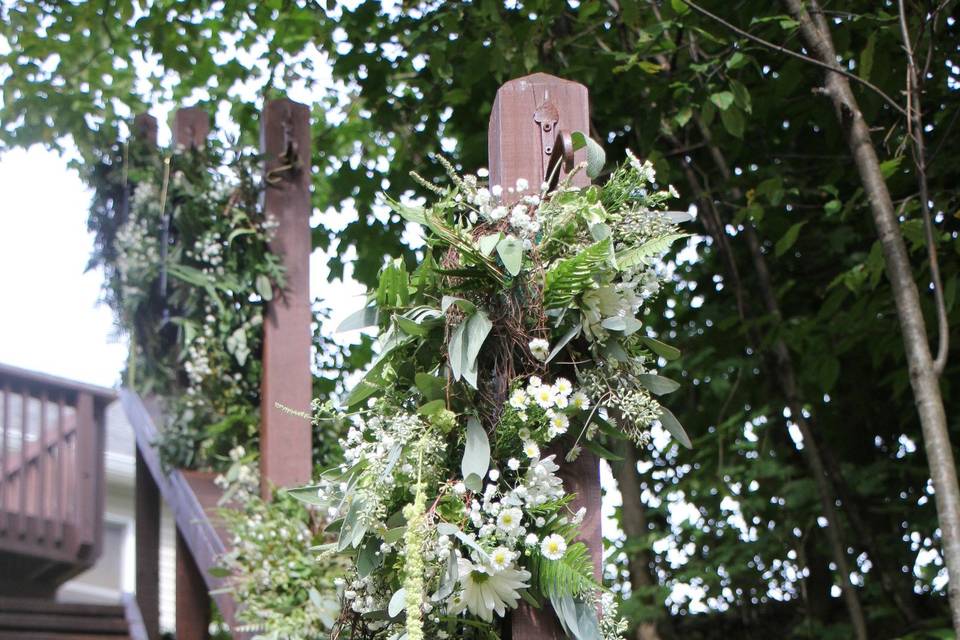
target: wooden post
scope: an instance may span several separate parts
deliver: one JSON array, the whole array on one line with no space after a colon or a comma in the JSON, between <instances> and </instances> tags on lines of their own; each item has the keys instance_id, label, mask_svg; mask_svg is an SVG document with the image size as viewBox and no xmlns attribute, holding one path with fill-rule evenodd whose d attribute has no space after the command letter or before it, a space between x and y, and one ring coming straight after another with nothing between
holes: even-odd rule
<instances>
[{"instance_id":1,"label":"wooden post","mask_svg":"<svg viewBox=\"0 0 960 640\"><path fill-rule=\"evenodd\" d=\"M261 148L266 158L266 190L264 200L264 214L278 224L270 248L281 257L286 271L286 285L267 306L264 328L260 446L261 494L269 498L271 486L286 487L307 483L311 476L312 456L311 425L307 421L276 409L277 403L302 411L309 410L312 392L310 360L312 339L309 291L309 256L312 248L309 221L311 209L310 196L311 166L309 108L284 98L267 102L262 115Z\"/></svg>"},{"instance_id":2,"label":"wooden post","mask_svg":"<svg viewBox=\"0 0 960 640\"><path fill-rule=\"evenodd\" d=\"M176 146L188 149L193 148L202 148L205 144L210 131L210 115L200 107L190 107L177 110L174 117L173 139Z\"/></svg>"},{"instance_id":3,"label":"wooden post","mask_svg":"<svg viewBox=\"0 0 960 640\"><path fill-rule=\"evenodd\" d=\"M161 523L161 510L159 489L138 447L136 451L135 506L136 521L135 525L136 565L135 589L137 602L149 640L160 640L159 615L160 579L159 562Z\"/></svg>"},{"instance_id":4,"label":"wooden post","mask_svg":"<svg viewBox=\"0 0 960 640\"><path fill-rule=\"evenodd\" d=\"M156 118L147 113L142 113L135 116L132 132L134 137L153 146L157 145L158 131L158 124Z\"/></svg>"},{"instance_id":5,"label":"wooden post","mask_svg":"<svg viewBox=\"0 0 960 640\"><path fill-rule=\"evenodd\" d=\"M501 185L508 200L508 189L515 186L518 178L526 179L530 187L518 194L511 194L514 199L525 193L538 193L541 184L550 177L548 171L563 151L557 136L575 131L589 132L589 109L587 88L580 84L541 73L508 81L498 90L491 114L488 137L490 185ZM598 457L584 450L574 463L561 463L559 474L567 491L577 495L571 506L574 511L582 507L588 509L582 525L581 539L588 545L594 565L594 575L599 580L601 576L603 545L601 529L601 496ZM549 606L536 610L521 602L519 608L513 613L511 631L513 640L562 640L566 637ZM584 149L574 153L574 160L560 163L560 178L578 163L586 160ZM583 187L589 185L589 179L583 170L573 178L573 185Z\"/></svg>"},{"instance_id":6,"label":"wooden post","mask_svg":"<svg viewBox=\"0 0 960 640\"><path fill-rule=\"evenodd\" d=\"M211 619L211 604L204 579L178 526L176 536L176 640L207 640L209 636L209 627Z\"/></svg>"},{"instance_id":7,"label":"wooden post","mask_svg":"<svg viewBox=\"0 0 960 640\"><path fill-rule=\"evenodd\" d=\"M136 569L135 584L136 598L148 639L160 640L160 566L161 506L159 489L140 450L136 446L135 477L135 559ZM151 147L157 145L158 125L156 118L143 112L134 118L133 136Z\"/></svg>"},{"instance_id":8,"label":"wooden post","mask_svg":"<svg viewBox=\"0 0 960 640\"><path fill-rule=\"evenodd\" d=\"M98 558L102 543L103 497L100 493L104 491L104 424L96 412L94 399L90 393L78 392L76 406L76 447L77 517L78 539L81 546L80 559L91 564Z\"/></svg>"}]
</instances>

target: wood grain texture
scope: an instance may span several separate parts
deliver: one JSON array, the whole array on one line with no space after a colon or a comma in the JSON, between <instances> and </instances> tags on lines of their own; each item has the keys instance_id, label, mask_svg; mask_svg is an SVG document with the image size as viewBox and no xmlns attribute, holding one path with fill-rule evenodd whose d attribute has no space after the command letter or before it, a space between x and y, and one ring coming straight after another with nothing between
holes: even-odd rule
<instances>
[{"instance_id":1,"label":"wood grain texture","mask_svg":"<svg viewBox=\"0 0 960 640\"><path fill-rule=\"evenodd\" d=\"M547 177L547 170L555 156L562 152L555 143L558 132L590 131L588 92L584 85L541 73L508 81L498 90L491 114L488 136L489 168L491 185L501 185L508 200L527 193L536 193ZM600 578L602 565L603 545L601 526L601 494L598 458L586 451L573 463L561 463L559 474L567 491L576 494L572 509L586 508L581 537L591 552L595 577ZM566 637L548 604L538 611L521 602L511 618L511 637L515 640L560 640ZM582 187L590 185L584 170L574 176L572 184ZM521 177L530 184L526 190L507 195ZM582 149L574 154L574 165L586 160L586 152ZM560 178L569 170L561 165Z\"/></svg>"},{"instance_id":2,"label":"wood grain texture","mask_svg":"<svg viewBox=\"0 0 960 640\"><path fill-rule=\"evenodd\" d=\"M173 138L176 145L186 148L203 148L210 131L210 116L204 109L197 107L190 107L177 110L174 117Z\"/></svg>"},{"instance_id":3,"label":"wood grain texture","mask_svg":"<svg viewBox=\"0 0 960 640\"><path fill-rule=\"evenodd\" d=\"M286 285L268 305L264 326L263 369L261 407L261 459L262 495L269 498L272 486L287 487L308 483L311 476L311 425L307 421L279 410L277 403L302 411L309 410L312 395L311 352L311 310L309 296L309 256L312 249L309 221L310 213L310 175L311 167L309 109L304 105L285 99L269 101L262 114L261 148L266 158L267 185L264 198L265 215L279 223L270 248L282 258L286 273Z\"/></svg>"},{"instance_id":4,"label":"wood grain texture","mask_svg":"<svg viewBox=\"0 0 960 640\"><path fill-rule=\"evenodd\" d=\"M211 617L211 604L204 579L196 562L179 529L177 527L176 543L176 640L207 640L209 636L209 628Z\"/></svg>"},{"instance_id":5,"label":"wood grain texture","mask_svg":"<svg viewBox=\"0 0 960 640\"><path fill-rule=\"evenodd\" d=\"M159 564L161 509L159 489L139 449L136 453L135 505L136 515L135 550L136 573L135 586L137 603L145 632L150 640L158 640L160 636L160 575Z\"/></svg>"}]
</instances>

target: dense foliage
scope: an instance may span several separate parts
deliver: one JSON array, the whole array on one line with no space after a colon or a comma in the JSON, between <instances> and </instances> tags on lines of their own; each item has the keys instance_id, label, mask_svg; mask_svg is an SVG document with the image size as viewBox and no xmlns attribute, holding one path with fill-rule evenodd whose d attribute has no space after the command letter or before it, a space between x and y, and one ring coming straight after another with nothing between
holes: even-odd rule
<instances>
[{"instance_id":1,"label":"dense foliage","mask_svg":"<svg viewBox=\"0 0 960 640\"><path fill-rule=\"evenodd\" d=\"M325 636L325 632L333 626L339 611L339 601L336 596L335 583L346 575L347 565L334 557L317 558L312 550L330 538L322 532L326 523L319 513L308 508L285 491L277 491L270 501L261 498L256 455L239 446L230 452L230 466L216 481L224 490L219 513L232 545L214 570L216 574L228 578L228 587L242 606L238 610L239 631L255 633L260 640L314 640Z\"/></svg>"},{"instance_id":2,"label":"dense foliage","mask_svg":"<svg viewBox=\"0 0 960 640\"><path fill-rule=\"evenodd\" d=\"M616 560L622 588L632 594L625 612L645 637L851 637L849 617L838 597L840 578L827 543L826 511L817 478L827 477L838 495L836 529L873 637L927 637L947 624L937 522L891 294L864 193L830 102L822 95L823 69L735 34L679 1L410 3L404 12L374 1L327 8L315 3L226 3L218 13L205 13L201 4L155 0L134 11L132 3L22 3L4 10L2 139L6 145L61 144L68 134L88 156L114 119L156 97L225 101L247 134L260 97L304 83L321 94L329 87L317 49L330 57L334 87L316 111L316 206L359 212L351 221L326 220L314 230L317 247L332 250L331 277L348 273L373 286L384 255L412 259L413 252L400 242L403 220L374 213L375 194L388 182L391 193L420 188L406 175L442 144L462 167L484 165L489 108L499 83L532 71L549 71L587 84L591 94L592 128L613 155L629 146L697 204L695 260L680 262L658 302L672 325L666 337L689 355L673 370L692 389L673 410L695 436L694 451L661 454L654 444L642 452L639 478L630 465L616 468L622 494L636 497L617 511L625 534ZM955 321L958 266L957 165L948 160L958 129L955 2L907 1L907 22L924 67L923 106L928 152L926 164L947 308ZM826 2L830 28L845 69L902 103L906 65L895 2ZM929 327L935 327L914 160L909 149L906 118L873 90L858 83L853 88L872 127L924 302ZM748 0L702 4L736 26L794 52L802 51L797 22L774 3ZM956 331L942 383L954 443L958 436ZM139 52L144 50L173 83L151 76L131 95ZM228 94L239 81L255 89L247 99ZM367 345L344 362L361 367ZM825 474L810 466L812 450L819 452Z\"/></svg>"},{"instance_id":3,"label":"dense foliage","mask_svg":"<svg viewBox=\"0 0 960 640\"><path fill-rule=\"evenodd\" d=\"M168 406L168 419L158 446L165 464L181 467L215 466L226 459L228 451L239 444L255 448L259 410L263 304L284 281L279 259L268 250L271 223L264 219L257 204L258 191L244 157L226 158L214 147L198 150L177 150L162 154L141 141L120 146L91 169L95 194L88 225L97 235L91 264L103 267L105 275L104 298L115 311L118 327L130 340L130 355L125 382L141 392L158 395Z\"/></svg>"}]
</instances>

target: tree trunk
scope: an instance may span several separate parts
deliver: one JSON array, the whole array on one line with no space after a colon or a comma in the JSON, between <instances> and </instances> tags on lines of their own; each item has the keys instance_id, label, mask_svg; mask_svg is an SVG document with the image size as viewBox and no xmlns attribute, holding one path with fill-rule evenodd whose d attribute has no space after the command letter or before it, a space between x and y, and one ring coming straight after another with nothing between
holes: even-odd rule
<instances>
[{"instance_id":1,"label":"tree trunk","mask_svg":"<svg viewBox=\"0 0 960 640\"><path fill-rule=\"evenodd\" d=\"M825 72L825 92L833 103L837 117L843 128L869 204L883 252L887 276L891 284L907 358L911 384L920 421L935 494L944 557L950 578L948 589L954 629L960 633L960 496L953 453L950 444L943 401L929 345L917 287L894 209L866 123L847 79L839 73ZM812 55L825 64L837 65L837 56L827 23L816 0L809 0L810 13L801 0L784 0L789 11L800 24L800 29Z\"/></svg>"},{"instance_id":2,"label":"tree trunk","mask_svg":"<svg viewBox=\"0 0 960 640\"><path fill-rule=\"evenodd\" d=\"M625 459L612 465L622 498L621 525L628 540L645 537L649 534L637 472L637 457L636 450L632 443L624 442L618 451ZM635 589L655 586L657 582L651 574L651 558L646 549L639 549L628 554L628 565L631 585ZM639 621L635 636L636 640L661 640L656 620L646 619Z\"/></svg>"}]
</instances>

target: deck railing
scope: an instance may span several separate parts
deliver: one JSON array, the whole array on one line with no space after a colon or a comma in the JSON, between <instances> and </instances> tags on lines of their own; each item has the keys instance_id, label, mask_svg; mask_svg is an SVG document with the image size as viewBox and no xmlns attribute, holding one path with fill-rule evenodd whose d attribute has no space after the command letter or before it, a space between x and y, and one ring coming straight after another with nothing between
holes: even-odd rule
<instances>
[{"instance_id":1,"label":"deck railing","mask_svg":"<svg viewBox=\"0 0 960 640\"><path fill-rule=\"evenodd\" d=\"M83 384L0 364L0 547L7 571L0 572L0 594L49 596L64 580L93 565L100 553L104 498L104 409L115 398L113 390ZM24 572L13 572L19 561Z\"/></svg>"}]
</instances>

